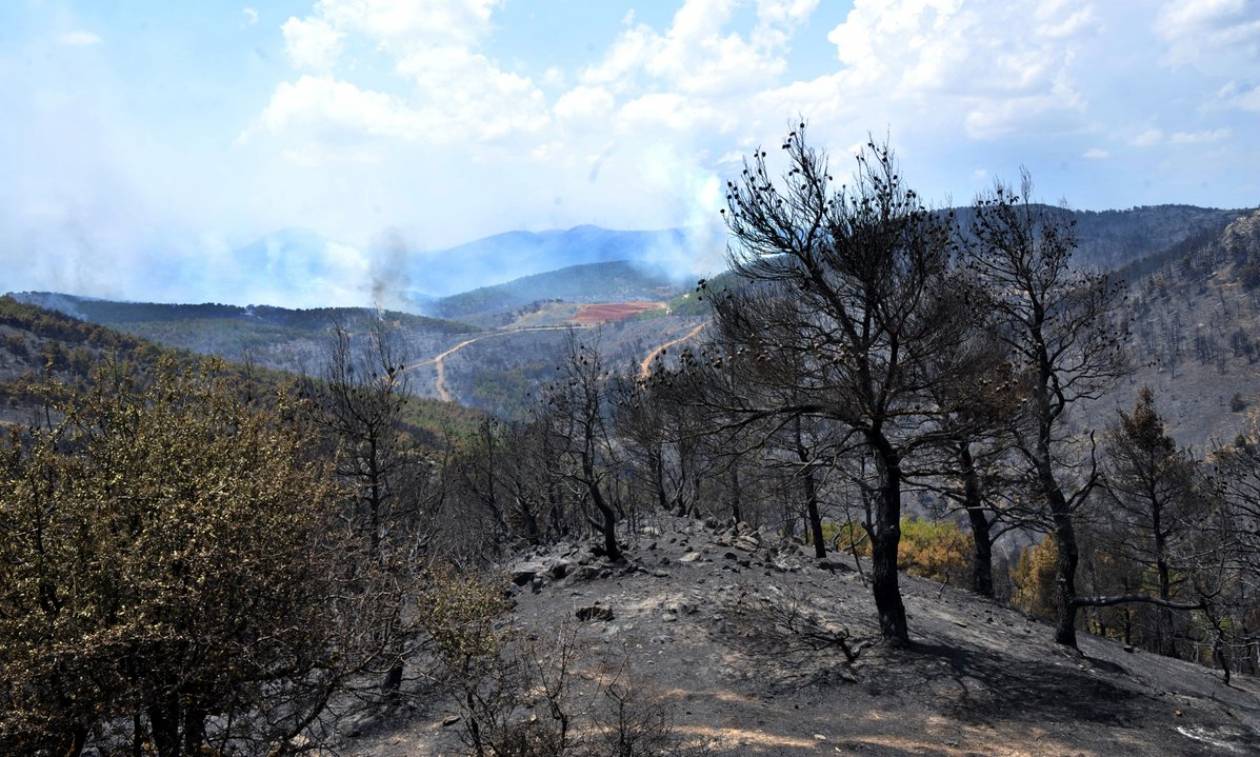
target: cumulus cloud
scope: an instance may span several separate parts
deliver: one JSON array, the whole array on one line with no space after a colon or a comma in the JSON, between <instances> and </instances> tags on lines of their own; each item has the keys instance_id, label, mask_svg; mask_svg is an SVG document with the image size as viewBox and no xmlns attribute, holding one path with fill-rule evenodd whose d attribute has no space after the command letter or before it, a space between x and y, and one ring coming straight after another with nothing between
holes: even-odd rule
<instances>
[{"instance_id":1,"label":"cumulus cloud","mask_svg":"<svg viewBox=\"0 0 1260 757\"><path fill-rule=\"evenodd\" d=\"M1172 65L1193 65L1216 69L1233 66L1239 62L1260 60L1260 4L1252 0L1168 0L1160 8L1155 21L1156 32L1169 44L1164 59Z\"/></svg>"},{"instance_id":2,"label":"cumulus cloud","mask_svg":"<svg viewBox=\"0 0 1260 757\"><path fill-rule=\"evenodd\" d=\"M287 53L295 67L326 70L333 66L342 48L342 33L321 18L303 19L291 17L282 25L282 32L285 40Z\"/></svg>"},{"instance_id":3,"label":"cumulus cloud","mask_svg":"<svg viewBox=\"0 0 1260 757\"><path fill-rule=\"evenodd\" d=\"M288 148L288 153L308 160L317 155L374 155L374 150L345 149L344 144L356 124L364 135L412 139L427 135L439 143L457 135L491 140L521 130L536 130L546 124L549 117L542 93L530 79L504 69L477 48L489 28L489 20L498 0L319 0L310 16L289 18L282 28L288 54L295 67L326 74L317 79L304 76L296 82L280 83L258 121L246 134L247 138L264 131L278 136L289 127L309 137L325 135L342 144L338 149ZM409 87L387 93L326 76L335 71L349 36L361 37L371 48L388 56L395 72ZM344 112L349 105L363 105L361 112Z\"/></svg>"}]
</instances>

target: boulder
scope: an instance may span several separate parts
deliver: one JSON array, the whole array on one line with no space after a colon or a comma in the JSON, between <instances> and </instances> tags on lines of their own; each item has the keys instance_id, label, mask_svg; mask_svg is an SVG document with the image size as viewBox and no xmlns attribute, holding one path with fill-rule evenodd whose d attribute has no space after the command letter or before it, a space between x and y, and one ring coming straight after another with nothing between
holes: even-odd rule
<instances>
[{"instance_id":1,"label":"boulder","mask_svg":"<svg viewBox=\"0 0 1260 757\"><path fill-rule=\"evenodd\" d=\"M531 583L535 577L541 574L546 570L542 563L531 561L519 562L511 568L510 573L512 583L518 586L525 586Z\"/></svg>"},{"instance_id":2,"label":"boulder","mask_svg":"<svg viewBox=\"0 0 1260 757\"><path fill-rule=\"evenodd\" d=\"M554 580L559 580L565 578L571 571L573 567L573 563L569 560L563 558L559 558L550 563L547 567L547 575Z\"/></svg>"},{"instance_id":3,"label":"boulder","mask_svg":"<svg viewBox=\"0 0 1260 757\"><path fill-rule=\"evenodd\" d=\"M572 575L574 580L579 581L584 581L593 580L600 577L601 569L592 565L580 565Z\"/></svg>"},{"instance_id":4,"label":"boulder","mask_svg":"<svg viewBox=\"0 0 1260 757\"><path fill-rule=\"evenodd\" d=\"M701 553L693 551L685 554L679 558L679 562L689 563L701 560Z\"/></svg>"}]
</instances>

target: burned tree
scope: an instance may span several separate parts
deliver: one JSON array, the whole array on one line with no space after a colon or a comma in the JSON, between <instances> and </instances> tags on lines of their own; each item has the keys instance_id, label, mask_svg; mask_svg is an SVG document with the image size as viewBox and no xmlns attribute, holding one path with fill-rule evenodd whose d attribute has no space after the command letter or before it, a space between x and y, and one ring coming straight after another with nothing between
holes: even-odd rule
<instances>
[{"instance_id":1,"label":"burned tree","mask_svg":"<svg viewBox=\"0 0 1260 757\"><path fill-rule=\"evenodd\" d=\"M385 324L374 320L360 343L340 323L334 327L322 380L307 382L304 392L309 399L313 419L320 429L337 477L346 484L352 495L342 518L366 544L362 566L349 565L350 570L402 575L418 571L436 523L435 512L441 502L443 488L429 486L433 471L406 432L403 416L408 397L406 376ZM393 635L397 656L383 673L382 692L392 699L397 695L403 679L403 640L394 627L380 629L382 634ZM400 595L394 599L400 609L407 598Z\"/></svg>"},{"instance_id":2,"label":"burned tree","mask_svg":"<svg viewBox=\"0 0 1260 757\"><path fill-rule=\"evenodd\" d=\"M1156 598L1170 604L1178 587L1191 566L1181 562L1191 527L1188 520L1205 514L1206 509L1199 504L1206 500L1197 489L1195 464L1165 432L1163 420L1157 412L1152 391L1144 387L1132 412L1123 414L1108 431L1105 447L1105 499L1108 506L1106 540L1116 556L1141 567L1144 574L1154 569ZM1173 627L1172 610L1166 604L1157 608L1155 632L1156 651L1167 656L1177 656Z\"/></svg>"},{"instance_id":3,"label":"burned tree","mask_svg":"<svg viewBox=\"0 0 1260 757\"><path fill-rule=\"evenodd\" d=\"M967 517L973 536L971 587L975 593L992 598L994 594L992 549L998 538L1024 522L1007 504L1018 489L1009 465L1010 451L1009 425L1020 404L1019 386L1013 377L1007 348L986 329L981 329L968 340L954 345L955 353L944 357L953 378L936 383L930 390L939 412L938 421L941 440L917 466L913 476L916 483L940 494L948 504L946 512L962 512ZM985 297L973 280L964 298L969 302L980 303Z\"/></svg>"},{"instance_id":4,"label":"burned tree","mask_svg":"<svg viewBox=\"0 0 1260 757\"><path fill-rule=\"evenodd\" d=\"M1056 641L1076 647L1075 622L1079 605L1075 582L1079 556L1073 516L1088 501L1100 480L1092 437L1083 446L1068 425L1068 411L1075 406L1096 398L1127 367L1112 315L1120 290L1105 276L1074 270L1070 260L1077 243L1073 225L1066 213L1031 202L1031 181L1026 174L1019 193L1000 185L988 196L976 200L970 232L969 266L985 285L987 306L996 320L996 333L1009 347L1026 401L1013 428L1013 448L1021 458L1029 490L1034 494L1056 544Z\"/></svg>"},{"instance_id":5,"label":"burned tree","mask_svg":"<svg viewBox=\"0 0 1260 757\"><path fill-rule=\"evenodd\" d=\"M597 517L588 517L591 524L602 535L604 556L611 561L621 560L621 553L616 534L618 512L611 498L608 463L613 458L614 448L610 428L609 376L597 345L593 347L580 342L576 333L569 331L564 358L558 368L560 376L548 389L548 421L557 444L555 472L572 486L595 510Z\"/></svg>"},{"instance_id":6,"label":"burned tree","mask_svg":"<svg viewBox=\"0 0 1260 757\"><path fill-rule=\"evenodd\" d=\"M807 145L803 124L782 145L790 167L780 182L772 179L765 152L757 151L739 179L728 184L726 219L732 236L731 265L745 285L714 298L715 321L722 338L735 347L733 354L719 357L739 376L735 391L715 392L710 400L745 423L774 418L781 429L801 416L843 428L842 443L856 444L872 457L876 474L874 515L864 524L872 541L873 591L883 637L893 643L908 642L908 629L898 583L897 565L904 461L916 448L936 441L935 412L928 389L950 372L936 357L943 348L966 337L967 317L951 286L954 239L949 216L928 210L902 180L890 149L870 143L859 157L852 185L837 186L828 172L827 155Z\"/></svg>"}]
</instances>

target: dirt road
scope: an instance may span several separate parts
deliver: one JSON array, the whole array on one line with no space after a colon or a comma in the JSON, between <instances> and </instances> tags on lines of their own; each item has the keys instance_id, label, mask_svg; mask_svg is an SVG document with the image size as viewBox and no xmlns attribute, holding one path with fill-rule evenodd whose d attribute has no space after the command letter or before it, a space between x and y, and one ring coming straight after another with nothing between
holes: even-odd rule
<instances>
[{"instance_id":1,"label":"dirt road","mask_svg":"<svg viewBox=\"0 0 1260 757\"><path fill-rule=\"evenodd\" d=\"M446 402L451 402L455 401L446 384L445 361L450 356L472 344L490 338L530 332L565 330L581 326L566 325L529 327L514 329L509 329L481 334L464 340L436 356L412 363L406 366L403 370L409 370L428 365L433 365L436 373L435 388L439 400Z\"/></svg>"},{"instance_id":2,"label":"dirt road","mask_svg":"<svg viewBox=\"0 0 1260 757\"><path fill-rule=\"evenodd\" d=\"M703 330L707 322L698 325L682 336L666 342L658 346L647 354L647 355L642 361L639 368L639 377L645 379L650 375L652 363L658 356L669 348L695 337Z\"/></svg>"},{"instance_id":3,"label":"dirt road","mask_svg":"<svg viewBox=\"0 0 1260 757\"><path fill-rule=\"evenodd\" d=\"M406 371L432 364L436 372L435 389L438 399L445 402L456 401L447 386L445 364L447 358L474 343L490 338L532 332L567 330L571 328L580 329L591 327L575 324L564 324L560 325L527 327L490 332L476 335L462 341L433 357L418 361L405 366ZM707 324L701 323L690 330L684 335L661 344L649 352L640 365L640 377L645 378L650 374L652 361L664 351L697 336Z\"/></svg>"}]
</instances>

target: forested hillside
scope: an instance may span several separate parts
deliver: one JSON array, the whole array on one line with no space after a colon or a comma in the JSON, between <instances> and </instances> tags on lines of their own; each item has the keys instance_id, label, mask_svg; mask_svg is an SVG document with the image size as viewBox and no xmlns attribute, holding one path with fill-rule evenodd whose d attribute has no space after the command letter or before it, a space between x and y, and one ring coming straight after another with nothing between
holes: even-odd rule
<instances>
[{"instance_id":1,"label":"forested hillside","mask_svg":"<svg viewBox=\"0 0 1260 757\"><path fill-rule=\"evenodd\" d=\"M70 385L84 384L95 370L111 365L130 370L149 371L163 358L186 367L205 365L203 356L192 351L171 347L114 329L4 296L0 300L0 420L9 423L29 423L43 403L29 388L48 378ZM404 418L411 432L434 444L445 433L466 434L477 422L481 414L465 408L412 396L404 408ZM273 391L276 387L296 381L296 377L265 366L227 363L222 369L238 378L242 387L257 392ZM316 378L323 377L333 336L321 328L311 337L313 361L308 366ZM170 322L183 323L183 318L170 318Z\"/></svg>"},{"instance_id":2,"label":"forested hillside","mask_svg":"<svg viewBox=\"0 0 1260 757\"><path fill-rule=\"evenodd\" d=\"M363 332L379 321L386 322L395 333L406 361L432 354L460 337L478 330L469 324L392 311L379 311L368 308L336 308L290 309L261 305L244 307L211 303L199 304L131 303L80 297L55 293L28 292L11 295L17 300L53 310L93 323L103 325L153 342L206 355L216 355L235 362L249 362L273 369L298 373L316 370L322 362L329 335L337 324L351 331Z\"/></svg>"},{"instance_id":3,"label":"forested hillside","mask_svg":"<svg viewBox=\"0 0 1260 757\"><path fill-rule=\"evenodd\" d=\"M1126 324L1125 340L1136 367L1123 386L1130 392L1145 384L1155 390L1165 408L1171 432L1181 442L1205 451L1214 443L1228 442L1247 427L1248 415L1260 405L1260 277L1260 210L1239 217L1222 230L1188 239L1148 262L1136 264L1120 272L1120 277L1130 280L1128 297L1121 315ZM1128 402L1120 393L1104 405L1115 411Z\"/></svg>"}]
</instances>

